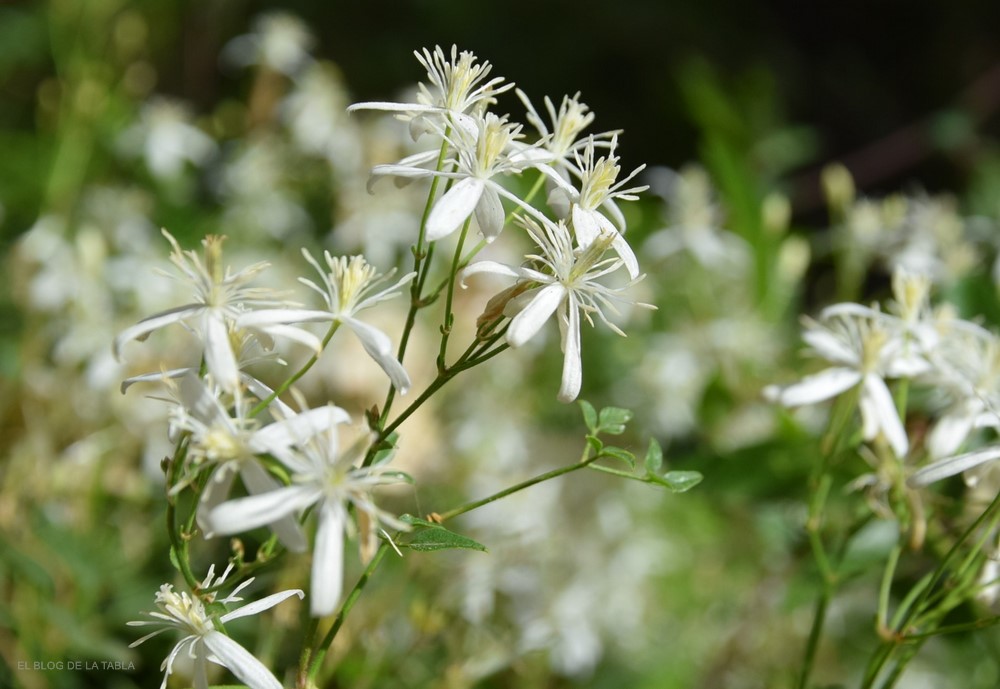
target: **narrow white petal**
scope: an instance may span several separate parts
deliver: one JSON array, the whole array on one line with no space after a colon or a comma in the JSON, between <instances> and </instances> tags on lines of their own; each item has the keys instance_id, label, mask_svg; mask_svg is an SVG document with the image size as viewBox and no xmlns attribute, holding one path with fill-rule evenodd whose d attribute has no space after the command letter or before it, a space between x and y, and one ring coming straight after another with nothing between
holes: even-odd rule
<instances>
[{"instance_id":1,"label":"narrow white petal","mask_svg":"<svg viewBox=\"0 0 1000 689\"><path fill-rule=\"evenodd\" d=\"M230 342L228 327L223 316L214 312L207 312L204 319L205 359L206 367L218 384L228 391L234 391L239 385L239 368Z\"/></svg>"},{"instance_id":2,"label":"narrow white petal","mask_svg":"<svg viewBox=\"0 0 1000 689\"><path fill-rule=\"evenodd\" d=\"M929 465L916 472L907 480L907 484L912 487L923 486L963 472L982 464L1000 459L1000 445L996 445L944 459Z\"/></svg>"},{"instance_id":3,"label":"narrow white petal","mask_svg":"<svg viewBox=\"0 0 1000 689\"><path fill-rule=\"evenodd\" d=\"M264 470L257 461L248 459L240 462L240 476L250 495L263 494L280 488L282 484ZM287 515L268 525L281 542L289 551L299 553L304 552L308 545L305 535L294 515Z\"/></svg>"},{"instance_id":4,"label":"narrow white petal","mask_svg":"<svg viewBox=\"0 0 1000 689\"><path fill-rule=\"evenodd\" d=\"M582 370L580 336L580 323L579 310L574 297L571 293L568 298L568 323L564 326L563 341L564 359L560 389L557 398L560 402L567 403L576 399L579 394L582 382Z\"/></svg>"},{"instance_id":5,"label":"narrow white petal","mask_svg":"<svg viewBox=\"0 0 1000 689\"><path fill-rule=\"evenodd\" d=\"M357 335L365 350L389 377L393 385L400 393L405 395L411 384L408 374L396 358L390 338L375 327L353 318L344 318L343 322Z\"/></svg>"},{"instance_id":6,"label":"narrow white petal","mask_svg":"<svg viewBox=\"0 0 1000 689\"><path fill-rule=\"evenodd\" d=\"M860 372L850 369L837 367L828 369L816 374L807 376L800 382L783 389L778 396L778 401L785 406L798 406L816 403L834 397L858 384L862 378Z\"/></svg>"},{"instance_id":7,"label":"narrow white petal","mask_svg":"<svg viewBox=\"0 0 1000 689\"><path fill-rule=\"evenodd\" d=\"M320 617L330 615L335 611L342 591L343 571L344 510L340 504L329 505L325 503L320 510L314 549L311 578L310 605L312 617Z\"/></svg>"},{"instance_id":8,"label":"narrow white petal","mask_svg":"<svg viewBox=\"0 0 1000 689\"><path fill-rule=\"evenodd\" d=\"M572 210L572 219L575 236L580 247L587 247L600 236L601 228L598 218L599 214L595 211L581 208L578 204L574 204Z\"/></svg>"},{"instance_id":9,"label":"narrow white petal","mask_svg":"<svg viewBox=\"0 0 1000 689\"><path fill-rule=\"evenodd\" d=\"M274 606L293 596L297 596L301 601L304 597L304 591L297 589L292 590L288 590L273 594L261 599L242 606L223 615L219 618L221 622L226 623L232 620L252 615L257 614Z\"/></svg>"},{"instance_id":10,"label":"narrow white petal","mask_svg":"<svg viewBox=\"0 0 1000 689\"><path fill-rule=\"evenodd\" d=\"M215 536L208 521L208 516L211 510L223 503L228 498L236 473L234 463L230 462L218 467L212 474L207 481L199 499L196 516L199 528L203 531L206 538L211 538Z\"/></svg>"},{"instance_id":11,"label":"narrow white petal","mask_svg":"<svg viewBox=\"0 0 1000 689\"><path fill-rule=\"evenodd\" d=\"M513 347L521 346L537 333L567 295L566 288L562 284L557 283L546 286L537 292L532 300L512 319L506 334L506 340Z\"/></svg>"},{"instance_id":12,"label":"narrow white petal","mask_svg":"<svg viewBox=\"0 0 1000 689\"><path fill-rule=\"evenodd\" d=\"M263 309L242 314L235 321L237 328L255 328L280 324L312 322L331 320L332 316L329 311L325 311L310 309Z\"/></svg>"},{"instance_id":13,"label":"narrow white petal","mask_svg":"<svg viewBox=\"0 0 1000 689\"><path fill-rule=\"evenodd\" d=\"M608 216L615 226L616 230L620 232L624 231L626 224L624 215L618 206L614 199L607 199L600 207L606 211L605 215Z\"/></svg>"},{"instance_id":14,"label":"narrow white petal","mask_svg":"<svg viewBox=\"0 0 1000 689\"><path fill-rule=\"evenodd\" d=\"M123 394L134 384L142 382L161 382L165 379L173 379L180 378L189 373L195 373L193 368L187 367L182 368L137 375L123 380L120 386L120 392Z\"/></svg>"},{"instance_id":15,"label":"narrow white petal","mask_svg":"<svg viewBox=\"0 0 1000 689\"><path fill-rule=\"evenodd\" d=\"M634 279L639 276L639 265L635 254L631 247L621 234L616 233L612 241L612 246L625 265L631 278Z\"/></svg>"},{"instance_id":16,"label":"narrow white petal","mask_svg":"<svg viewBox=\"0 0 1000 689\"><path fill-rule=\"evenodd\" d=\"M282 685L264 665L245 649L236 642L224 634L213 630L202 637L205 645L213 654L213 660L227 668L242 682L252 689L283 689Z\"/></svg>"},{"instance_id":17,"label":"narrow white petal","mask_svg":"<svg viewBox=\"0 0 1000 689\"><path fill-rule=\"evenodd\" d=\"M165 311L146 318L136 324L122 331L113 341L113 354L116 359L120 359L121 350L124 344L132 340L143 340L152 332L167 325L179 322L196 314L205 307L200 304L189 304Z\"/></svg>"},{"instance_id":18,"label":"narrow white petal","mask_svg":"<svg viewBox=\"0 0 1000 689\"><path fill-rule=\"evenodd\" d=\"M426 233L427 241L436 241L454 232L471 214L480 200L485 186L483 181L475 178L465 178L458 182L435 203L427 220Z\"/></svg>"},{"instance_id":19,"label":"narrow white petal","mask_svg":"<svg viewBox=\"0 0 1000 689\"><path fill-rule=\"evenodd\" d=\"M504 228L505 214L498 192L488 186L483 189L481 198L475 208L476 219L483 236L488 243L494 241Z\"/></svg>"},{"instance_id":20,"label":"narrow white petal","mask_svg":"<svg viewBox=\"0 0 1000 689\"><path fill-rule=\"evenodd\" d=\"M904 458L908 452L908 439L905 429L897 411L893 398L885 382L878 376L874 374L866 374L864 381L864 394L872 403L872 411L876 416L878 425L898 458Z\"/></svg>"},{"instance_id":21,"label":"narrow white petal","mask_svg":"<svg viewBox=\"0 0 1000 689\"><path fill-rule=\"evenodd\" d=\"M461 278L461 283L464 288L466 278L475 274L485 273L520 279L527 279L546 282L551 281L551 277L545 275L537 271L528 268L514 267L488 260L483 260L471 264L462 271Z\"/></svg>"},{"instance_id":22,"label":"narrow white petal","mask_svg":"<svg viewBox=\"0 0 1000 689\"><path fill-rule=\"evenodd\" d=\"M963 407L960 411L942 416L928 436L927 445L928 451L931 457L936 458L946 457L955 453L968 436L973 427L974 418Z\"/></svg>"},{"instance_id":23,"label":"narrow white petal","mask_svg":"<svg viewBox=\"0 0 1000 689\"><path fill-rule=\"evenodd\" d=\"M229 501L218 506L208 513L207 522L215 534L228 535L251 530L271 523L305 508L314 503L320 496L320 489L308 486L293 485L270 492Z\"/></svg>"},{"instance_id":24,"label":"narrow white petal","mask_svg":"<svg viewBox=\"0 0 1000 689\"><path fill-rule=\"evenodd\" d=\"M327 430L336 425L350 423L351 419L347 411L335 406L329 405L304 411L288 418L277 421L261 428L250 438L250 446L256 452L266 452L276 454L290 446L304 443L314 436Z\"/></svg>"},{"instance_id":25,"label":"narrow white petal","mask_svg":"<svg viewBox=\"0 0 1000 689\"><path fill-rule=\"evenodd\" d=\"M833 334L826 330L813 327L805 330L802 335L802 339L808 344L821 356L832 362L844 364L857 365L860 361L858 354Z\"/></svg>"},{"instance_id":26,"label":"narrow white petal","mask_svg":"<svg viewBox=\"0 0 1000 689\"><path fill-rule=\"evenodd\" d=\"M347 109L347 112L352 113L358 110L375 110L397 112L409 112L413 113L422 112L430 112L441 111L438 107L413 103L402 103L392 102L375 101L371 102L361 102L350 105Z\"/></svg>"}]
</instances>

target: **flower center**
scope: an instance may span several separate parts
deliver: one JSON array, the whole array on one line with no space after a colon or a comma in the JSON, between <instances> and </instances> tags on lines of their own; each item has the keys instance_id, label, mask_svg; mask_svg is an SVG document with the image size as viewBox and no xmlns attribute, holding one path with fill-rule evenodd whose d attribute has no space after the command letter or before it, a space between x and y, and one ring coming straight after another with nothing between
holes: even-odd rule
<instances>
[{"instance_id":1,"label":"flower center","mask_svg":"<svg viewBox=\"0 0 1000 689\"><path fill-rule=\"evenodd\" d=\"M608 198L611 188L617 179L621 168L616 164L617 158L599 158L587 173L581 183L580 200L580 206L588 210L594 210L598 207Z\"/></svg>"},{"instance_id":2,"label":"flower center","mask_svg":"<svg viewBox=\"0 0 1000 689\"><path fill-rule=\"evenodd\" d=\"M349 313L353 309L361 295L376 273L375 268L368 264L362 256L340 257L330 262L331 273L330 278L336 292L340 311Z\"/></svg>"}]
</instances>

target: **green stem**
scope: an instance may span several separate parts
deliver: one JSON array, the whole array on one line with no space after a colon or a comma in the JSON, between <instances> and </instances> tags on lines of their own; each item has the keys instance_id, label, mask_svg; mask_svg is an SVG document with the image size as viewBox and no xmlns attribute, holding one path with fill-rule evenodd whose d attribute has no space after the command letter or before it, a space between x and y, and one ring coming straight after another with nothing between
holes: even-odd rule
<instances>
[{"instance_id":1,"label":"green stem","mask_svg":"<svg viewBox=\"0 0 1000 689\"><path fill-rule=\"evenodd\" d=\"M441 332L441 340L437 362L438 370L443 371L447 369L446 361L447 347L454 322L453 304L454 300L454 291L462 252L472 218L471 214L464 222L454 254L451 268L448 280L445 310Z\"/></svg>"},{"instance_id":2,"label":"green stem","mask_svg":"<svg viewBox=\"0 0 1000 689\"><path fill-rule=\"evenodd\" d=\"M332 625L312 656L307 675L308 686L313 686L317 675L328 650L347 617L357 601L368 582L387 552L389 545L387 541L383 541L376 553L345 600Z\"/></svg>"},{"instance_id":3,"label":"green stem","mask_svg":"<svg viewBox=\"0 0 1000 689\"><path fill-rule=\"evenodd\" d=\"M177 482L180 476L187 450L187 438L183 437L179 442L171 461L169 475L166 488L168 495L166 521L169 539L179 568L189 588L193 592L197 590L200 583L191 570L189 554L188 542L177 524L177 496L170 496L169 493ZM192 508L192 514L196 508ZM190 515L188 521L190 525Z\"/></svg>"},{"instance_id":4,"label":"green stem","mask_svg":"<svg viewBox=\"0 0 1000 689\"><path fill-rule=\"evenodd\" d=\"M315 354L294 374L286 380L269 395L251 410L248 415L251 418L256 416L264 410L277 398L291 387L295 383L305 375L316 363L340 325L340 321L334 321L323 339L321 344L320 353Z\"/></svg>"}]
</instances>

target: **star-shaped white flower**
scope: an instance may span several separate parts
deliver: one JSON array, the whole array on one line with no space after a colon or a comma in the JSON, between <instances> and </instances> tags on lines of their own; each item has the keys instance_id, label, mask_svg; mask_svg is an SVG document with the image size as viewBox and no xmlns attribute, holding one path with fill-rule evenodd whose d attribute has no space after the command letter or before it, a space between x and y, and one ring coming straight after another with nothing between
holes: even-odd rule
<instances>
[{"instance_id":1,"label":"star-shaped white flower","mask_svg":"<svg viewBox=\"0 0 1000 689\"><path fill-rule=\"evenodd\" d=\"M322 287L305 278L300 278L301 282L320 294L327 306L327 310L301 309L281 309L252 311L242 315L236 321L239 327L268 329L279 326L293 330L306 331L286 325L292 323L323 322L336 322L347 326L359 339L365 350L386 373L394 386L403 395L410 387L410 378L396 357L391 339L382 331L356 318L358 312L399 295L401 287L415 277L416 273L409 273L390 286L378 288L390 279L394 271L382 276L361 256L335 258L328 252L324 252L326 268L321 267L307 250L302 249L303 256L317 270L322 280Z\"/></svg>"},{"instance_id":2,"label":"star-shaped white flower","mask_svg":"<svg viewBox=\"0 0 1000 689\"><path fill-rule=\"evenodd\" d=\"M887 329L881 319L831 306L823 315L820 322L809 320L803 338L818 355L835 365L787 387L770 386L763 391L769 399L789 407L817 403L837 396L857 386L861 388L859 403L865 440L871 441L881 432L898 458L903 458L909 450L908 437L884 378L914 375L913 360L902 356L903 342Z\"/></svg>"},{"instance_id":3,"label":"star-shaped white flower","mask_svg":"<svg viewBox=\"0 0 1000 689\"><path fill-rule=\"evenodd\" d=\"M195 597L186 592L176 593L170 584L162 585L154 598L159 610L147 614L154 619L128 622L128 626L159 626L160 628L129 645L134 647L169 629L177 629L185 635L173 648L161 666L165 673L160 689L165 689L176 658L185 650L194 663L194 689L208 689L207 661L227 668L242 682L252 689L282 689L282 685L264 665L238 643L216 628L216 623L222 623L262 612L293 596L304 597L302 590L288 590L274 594L224 613L209 612L203 600L215 604L227 604L242 601L236 595L252 582L252 578L241 584L227 597L215 602L213 593ZM222 584L231 570L232 565L214 581L214 564L200 588L215 588Z\"/></svg>"},{"instance_id":4,"label":"star-shaped white flower","mask_svg":"<svg viewBox=\"0 0 1000 689\"><path fill-rule=\"evenodd\" d=\"M606 251L620 235L603 231L584 249L574 249L572 238L565 223L524 218L520 221L541 249L541 254L528 256L539 268L513 267L491 261L482 261L471 264L463 273L463 282L468 276L480 273L491 273L524 280L533 286L507 301L504 313L512 317L506 333L506 341L513 347L521 346L535 335L554 313L559 323L564 360L561 385L557 399L570 403L579 393L582 381L580 338L581 315L593 326L591 314L595 314L617 334L624 336L623 331L605 316L604 309L617 313L615 302L635 304L621 293L636 280L622 287L610 287L600 283L600 279L622 267L621 258L604 258ZM636 304L646 308L656 308L647 304Z\"/></svg>"},{"instance_id":5,"label":"star-shaped white flower","mask_svg":"<svg viewBox=\"0 0 1000 689\"><path fill-rule=\"evenodd\" d=\"M194 288L194 301L150 316L120 333L113 342L113 354L120 360L123 346L131 340L143 340L156 330L172 324L184 324L196 333L203 342L205 363L214 380L228 391L233 391L238 387L240 376L239 366L231 338L233 324L238 316L247 309L262 306L277 306L282 303L274 299L272 290L246 285L269 265L265 262L259 262L233 273L222 265L222 244L225 238L220 236L207 236L203 242L205 253L204 263L195 251L183 251L173 237L165 229L163 233L174 248L170 259ZM319 350L321 341L313 335L297 329L289 329L279 325L260 328L266 339L273 335L283 336Z\"/></svg>"},{"instance_id":6,"label":"star-shaped white flower","mask_svg":"<svg viewBox=\"0 0 1000 689\"><path fill-rule=\"evenodd\" d=\"M400 117L410 120L410 129L414 139L438 125L441 129L454 124L473 136L477 128L475 116L484 111L486 107L495 102L495 96L514 87L513 83L504 84L503 77L487 78L493 67L486 61L478 63L475 55L467 50L460 53L454 44L448 57L439 45L432 52L425 48L422 52L413 52L417 59L427 71L427 83L420 84L416 103L374 102L364 102L351 105L347 111L366 110L380 110L400 113Z\"/></svg>"},{"instance_id":7,"label":"star-shaped white flower","mask_svg":"<svg viewBox=\"0 0 1000 689\"><path fill-rule=\"evenodd\" d=\"M362 560L367 562L373 555L377 544L380 522L400 531L410 527L376 506L370 493L375 486L412 481L405 474L379 466L360 467L356 465L368 452L372 438L366 435L341 453L336 425L298 447L273 454L292 471L292 484L264 494L233 500L217 506L207 517L214 533L233 534L259 527L314 506L318 519L311 576L310 609L313 616L325 616L334 613L342 592L344 534L360 530L360 547ZM348 505L353 505L358 526L349 518Z\"/></svg>"}]
</instances>

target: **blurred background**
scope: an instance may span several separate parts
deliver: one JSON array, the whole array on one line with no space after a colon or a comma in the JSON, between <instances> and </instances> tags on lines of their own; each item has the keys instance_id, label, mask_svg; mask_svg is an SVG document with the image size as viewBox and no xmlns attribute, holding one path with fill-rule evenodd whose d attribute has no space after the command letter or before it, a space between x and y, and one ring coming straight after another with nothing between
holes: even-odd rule
<instances>
[{"instance_id":1,"label":"blurred background","mask_svg":"<svg viewBox=\"0 0 1000 689\"><path fill-rule=\"evenodd\" d=\"M665 445L671 467L701 470L706 482L681 497L585 475L535 490L462 522L492 553L408 559L391 566L342 636L328 686L793 687L816 586L801 531L816 421L778 415L759 398L765 384L792 380L800 366L797 317L835 299L884 296L894 255L937 261L940 291L967 313L997 320L994 260L1000 203L1000 4L983 0L952 3L876 2L534 2L478 3L438 0L363 3L57 0L0 4L0 421L0 687L156 687L166 643L133 649L125 623L151 607L155 588L172 577L162 519L163 406L136 388L121 396L118 382L184 353L184 333L152 339L121 364L110 358L110 341L123 326L187 297L151 271L168 265L162 226L191 248L207 233L224 233L234 268L265 258L273 263L270 280L287 288L304 272L299 246L364 253L383 269L406 259L425 189L364 191L369 167L413 152L404 128L390 118L344 112L351 101L398 100L424 75L412 52L438 44L472 51L539 102L578 92L596 114L594 132L620 128L623 171L646 164L647 198L627 207L630 235L650 276L638 296L661 307L655 315L636 313L626 341L599 329L585 333L585 398L637 411L626 441L634 451L654 435ZM446 507L577 458L584 433L577 408L554 403L561 361L552 335L546 346L497 361L416 421L406 459L421 485L418 495L393 496L402 512ZM908 686L992 687L1000 683L1000 639L983 632L929 645ZM817 681L850 684L873 639L867 602L878 578L861 576L831 617L831 641L821 649ZM858 239L849 210L866 198L894 239L866 249L844 295L833 284L835 247ZM340 370L331 358L303 390L359 411L380 394L378 372ZM298 623L294 610L267 632L245 628L241 640L278 666L295 654L275 639ZM63 660L130 662L135 670L36 670L30 664ZM843 162L850 176L824 191L821 172L832 162ZM518 378L542 383L512 406L509 380ZM472 319L490 294L471 290L462 303ZM204 569L228 556L227 543L203 552ZM522 103L507 95L496 109L523 119ZM294 582L296 562L261 583ZM432 323L414 349L435 347Z\"/></svg>"}]
</instances>

